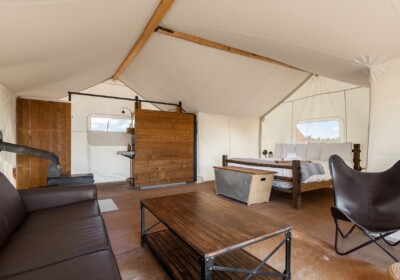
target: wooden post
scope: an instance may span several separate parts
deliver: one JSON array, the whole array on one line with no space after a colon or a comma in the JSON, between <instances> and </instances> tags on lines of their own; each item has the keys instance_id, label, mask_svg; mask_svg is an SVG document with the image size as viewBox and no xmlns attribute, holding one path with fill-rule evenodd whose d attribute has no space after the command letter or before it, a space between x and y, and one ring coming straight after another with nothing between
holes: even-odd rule
<instances>
[{"instance_id":1,"label":"wooden post","mask_svg":"<svg viewBox=\"0 0 400 280\"><path fill-rule=\"evenodd\" d=\"M227 158L228 160L227 155L223 155L222 158L222 166L227 166Z\"/></svg>"},{"instance_id":2,"label":"wooden post","mask_svg":"<svg viewBox=\"0 0 400 280\"><path fill-rule=\"evenodd\" d=\"M178 113L182 113L182 103L180 100L179 103L176 107L176 112Z\"/></svg>"},{"instance_id":3,"label":"wooden post","mask_svg":"<svg viewBox=\"0 0 400 280\"><path fill-rule=\"evenodd\" d=\"M354 169L358 171L361 171L362 167L361 169L360 162L361 162L360 155L361 151L360 146L360 144L354 144L353 153L353 157Z\"/></svg>"},{"instance_id":4,"label":"wooden post","mask_svg":"<svg viewBox=\"0 0 400 280\"><path fill-rule=\"evenodd\" d=\"M292 191L292 203L294 208L297 209L301 209L301 168L300 161L298 160L293 160L292 163L292 186L293 184Z\"/></svg>"},{"instance_id":5,"label":"wooden post","mask_svg":"<svg viewBox=\"0 0 400 280\"><path fill-rule=\"evenodd\" d=\"M141 101L140 103L139 99L137 95L135 98L135 110L141 109Z\"/></svg>"}]
</instances>

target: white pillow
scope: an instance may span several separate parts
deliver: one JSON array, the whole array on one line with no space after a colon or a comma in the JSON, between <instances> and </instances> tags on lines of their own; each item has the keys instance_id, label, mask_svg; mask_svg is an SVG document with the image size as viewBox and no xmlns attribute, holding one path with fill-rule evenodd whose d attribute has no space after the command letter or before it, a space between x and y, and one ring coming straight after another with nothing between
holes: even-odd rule
<instances>
[{"instance_id":1,"label":"white pillow","mask_svg":"<svg viewBox=\"0 0 400 280\"><path fill-rule=\"evenodd\" d=\"M335 154L341 157L343 160L348 161L352 161L353 157L352 152L352 146L353 146L352 142L347 142L343 143L322 143L321 146L321 153L320 160L326 161L329 160L330 156Z\"/></svg>"},{"instance_id":2,"label":"white pillow","mask_svg":"<svg viewBox=\"0 0 400 280\"><path fill-rule=\"evenodd\" d=\"M307 143L307 159L318 159L319 161L321 154L321 144L319 143Z\"/></svg>"},{"instance_id":3,"label":"white pillow","mask_svg":"<svg viewBox=\"0 0 400 280\"><path fill-rule=\"evenodd\" d=\"M282 156L282 144L278 143L276 143L275 146L275 150L273 156L275 158L281 158Z\"/></svg>"},{"instance_id":4,"label":"white pillow","mask_svg":"<svg viewBox=\"0 0 400 280\"><path fill-rule=\"evenodd\" d=\"M297 155L297 157L301 157L301 159L306 159L307 157L307 145L305 144L296 144L295 151Z\"/></svg>"},{"instance_id":5,"label":"white pillow","mask_svg":"<svg viewBox=\"0 0 400 280\"><path fill-rule=\"evenodd\" d=\"M302 160L303 158L295 153L289 153L288 152L287 157L283 158L286 160Z\"/></svg>"},{"instance_id":6,"label":"white pillow","mask_svg":"<svg viewBox=\"0 0 400 280\"><path fill-rule=\"evenodd\" d=\"M286 158L288 154L291 154L296 153L296 145L294 144L287 144L283 143L282 146L282 152L281 156L282 158Z\"/></svg>"}]
</instances>

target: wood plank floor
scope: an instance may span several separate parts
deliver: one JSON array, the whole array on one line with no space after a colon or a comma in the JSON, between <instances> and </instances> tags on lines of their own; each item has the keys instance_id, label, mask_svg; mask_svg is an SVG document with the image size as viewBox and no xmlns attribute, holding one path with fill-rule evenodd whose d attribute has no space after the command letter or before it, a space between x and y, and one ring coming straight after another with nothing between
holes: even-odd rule
<instances>
[{"instance_id":1,"label":"wood plank floor","mask_svg":"<svg viewBox=\"0 0 400 280\"><path fill-rule=\"evenodd\" d=\"M200 184L192 184L145 190L136 190L126 183L116 183L98 184L98 199L113 199L120 210L102 213L107 226L113 249L119 265L123 279L169 279L167 275L148 248L140 248L140 199L196 191L200 191L215 194L214 182L208 182ZM260 213L266 217L266 221L270 218L278 219L293 226L293 231L311 239L327 243L333 253L334 227L329 208L333 203L333 195L331 189L322 189L302 194L303 210L296 210L291 207L290 199L272 194L269 203L256 204L249 206L239 202L235 202L239 208L247 208L253 211ZM382 270L387 268L393 261L373 244L348 256L340 257L351 265L351 261L362 260ZM360 234L354 240L361 241L365 238ZM148 215L147 221L151 223L152 218ZM333 269L343 269L341 266ZM355 280L364 278L351 278ZM292 279L304 279L294 277ZM311 277L307 279L319 279ZM352 271L352 276L356 272ZM229 198L223 198L232 201Z\"/></svg>"}]
</instances>

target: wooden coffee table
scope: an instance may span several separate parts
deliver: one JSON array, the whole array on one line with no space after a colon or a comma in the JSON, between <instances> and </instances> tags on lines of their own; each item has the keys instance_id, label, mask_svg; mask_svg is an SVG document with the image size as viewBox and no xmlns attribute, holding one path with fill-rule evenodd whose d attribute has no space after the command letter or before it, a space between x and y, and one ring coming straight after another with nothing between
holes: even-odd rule
<instances>
[{"instance_id":1,"label":"wooden coffee table","mask_svg":"<svg viewBox=\"0 0 400 280\"><path fill-rule=\"evenodd\" d=\"M179 279L290 279L291 226L283 224L240 206L236 203L202 192L189 193L141 200L141 234L142 246L146 244L153 252L172 278ZM277 247L273 250L261 261L242 249L245 247L278 235L282 235L282 240ZM286 251L285 272L280 272L266 264L269 258L284 244ZM149 210L159 221L151 226L146 227L145 219L146 213L145 209ZM148 232L161 223L168 229Z\"/></svg>"}]
</instances>

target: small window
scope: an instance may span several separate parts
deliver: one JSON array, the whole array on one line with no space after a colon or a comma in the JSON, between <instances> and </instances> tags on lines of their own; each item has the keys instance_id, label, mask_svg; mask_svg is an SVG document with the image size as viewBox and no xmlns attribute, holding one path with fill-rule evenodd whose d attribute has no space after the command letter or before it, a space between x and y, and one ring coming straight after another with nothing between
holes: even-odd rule
<instances>
[{"instance_id":1,"label":"small window","mask_svg":"<svg viewBox=\"0 0 400 280\"><path fill-rule=\"evenodd\" d=\"M132 122L130 117L119 116L101 115L89 115L88 120L88 129L89 131L112 132L126 132L127 127L130 127L131 123Z\"/></svg>"},{"instance_id":2,"label":"small window","mask_svg":"<svg viewBox=\"0 0 400 280\"><path fill-rule=\"evenodd\" d=\"M328 120L326 121L317 121L297 123L296 126L295 137L296 143L300 144L303 143L336 143L340 142L341 138L340 131L341 131L340 126L340 120Z\"/></svg>"}]
</instances>

